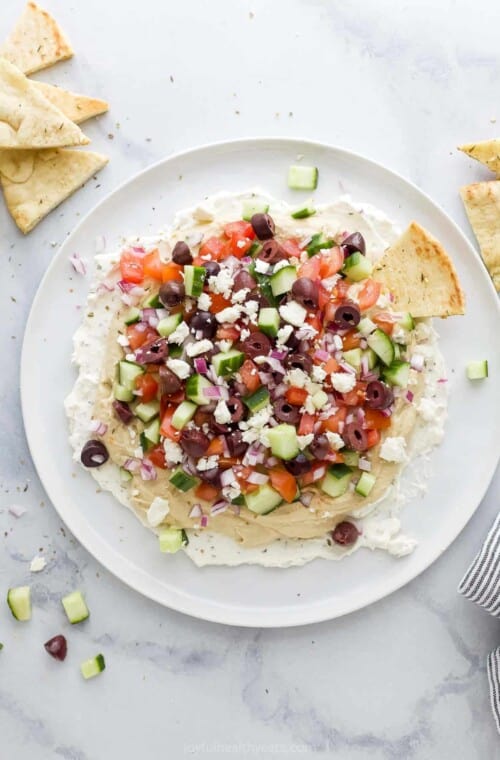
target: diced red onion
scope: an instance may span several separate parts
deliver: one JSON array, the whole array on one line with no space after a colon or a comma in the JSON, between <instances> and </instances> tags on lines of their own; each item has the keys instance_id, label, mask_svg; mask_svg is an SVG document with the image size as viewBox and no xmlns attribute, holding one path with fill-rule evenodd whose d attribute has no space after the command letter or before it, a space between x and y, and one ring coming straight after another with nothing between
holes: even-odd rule
<instances>
[{"instance_id":1,"label":"diced red onion","mask_svg":"<svg viewBox=\"0 0 500 760\"><path fill-rule=\"evenodd\" d=\"M240 506L236 504L230 504L230 508L236 517L240 515Z\"/></svg>"},{"instance_id":2,"label":"diced red onion","mask_svg":"<svg viewBox=\"0 0 500 760\"><path fill-rule=\"evenodd\" d=\"M315 433L319 432L322 426L322 424L320 420L319 420L315 422L314 425L313 429Z\"/></svg>"},{"instance_id":3,"label":"diced red onion","mask_svg":"<svg viewBox=\"0 0 500 760\"><path fill-rule=\"evenodd\" d=\"M321 479L325 475L326 471L326 467L322 466L322 467L316 469L312 474L312 478L313 482L315 482Z\"/></svg>"},{"instance_id":4,"label":"diced red onion","mask_svg":"<svg viewBox=\"0 0 500 760\"><path fill-rule=\"evenodd\" d=\"M27 512L26 508L20 505L15 505L15 504L9 506L8 510L10 514L17 518L21 517Z\"/></svg>"},{"instance_id":5,"label":"diced red onion","mask_svg":"<svg viewBox=\"0 0 500 760\"><path fill-rule=\"evenodd\" d=\"M146 251L145 251L144 247L140 246L132 246L131 249L134 253L138 254L145 255Z\"/></svg>"},{"instance_id":6,"label":"diced red onion","mask_svg":"<svg viewBox=\"0 0 500 760\"><path fill-rule=\"evenodd\" d=\"M151 461L144 457L140 466L140 472L141 478L145 481L151 481L157 479L157 473L155 468Z\"/></svg>"},{"instance_id":7,"label":"diced red onion","mask_svg":"<svg viewBox=\"0 0 500 760\"><path fill-rule=\"evenodd\" d=\"M343 344L341 337L337 334L333 334L335 335L332 335L332 341L334 345L337 350L342 350Z\"/></svg>"},{"instance_id":8,"label":"diced red onion","mask_svg":"<svg viewBox=\"0 0 500 760\"><path fill-rule=\"evenodd\" d=\"M368 375L369 370L368 357L366 356L362 356L360 365L361 367L361 372L362 376L366 376L367 373Z\"/></svg>"},{"instance_id":9,"label":"diced red onion","mask_svg":"<svg viewBox=\"0 0 500 760\"><path fill-rule=\"evenodd\" d=\"M363 408L359 407L356 409L356 413L357 421L361 424L363 424L365 420L365 412Z\"/></svg>"},{"instance_id":10,"label":"diced red onion","mask_svg":"<svg viewBox=\"0 0 500 760\"><path fill-rule=\"evenodd\" d=\"M390 417L392 414L393 410L393 406L390 407L385 409L383 409L377 410L385 417Z\"/></svg>"},{"instance_id":11,"label":"diced red onion","mask_svg":"<svg viewBox=\"0 0 500 760\"><path fill-rule=\"evenodd\" d=\"M224 512L228 509L229 505L229 503L223 500L217 502L212 506L210 510L210 514L213 516L220 514Z\"/></svg>"},{"instance_id":12,"label":"diced red onion","mask_svg":"<svg viewBox=\"0 0 500 760\"><path fill-rule=\"evenodd\" d=\"M154 328L158 325L159 321L156 311L156 309L152 308L144 308L142 311L142 321L147 323Z\"/></svg>"},{"instance_id":13,"label":"diced red onion","mask_svg":"<svg viewBox=\"0 0 500 760\"><path fill-rule=\"evenodd\" d=\"M211 386L213 387L204 388L202 392L206 398L212 398L226 400L229 398L229 393L228 389L222 386Z\"/></svg>"},{"instance_id":14,"label":"diced red onion","mask_svg":"<svg viewBox=\"0 0 500 760\"><path fill-rule=\"evenodd\" d=\"M202 510L200 504L194 504L189 514L189 518L197 518L202 516Z\"/></svg>"},{"instance_id":15,"label":"diced red onion","mask_svg":"<svg viewBox=\"0 0 500 760\"><path fill-rule=\"evenodd\" d=\"M346 362L343 361L339 361L339 366L346 372L350 374L356 374L356 369Z\"/></svg>"},{"instance_id":16,"label":"diced red onion","mask_svg":"<svg viewBox=\"0 0 500 760\"><path fill-rule=\"evenodd\" d=\"M233 468L229 468L221 472L220 478L220 482L223 487L228 486L236 480L236 476Z\"/></svg>"},{"instance_id":17,"label":"diced red onion","mask_svg":"<svg viewBox=\"0 0 500 760\"><path fill-rule=\"evenodd\" d=\"M252 258L249 256L245 256L241 259L241 263L245 265L248 265L252 263Z\"/></svg>"},{"instance_id":18,"label":"diced red onion","mask_svg":"<svg viewBox=\"0 0 500 760\"><path fill-rule=\"evenodd\" d=\"M273 378L271 374L266 372L259 372L259 378L264 385L268 386L273 382Z\"/></svg>"},{"instance_id":19,"label":"diced red onion","mask_svg":"<svg viewBox=\"0 0 500 760\"><path fill-rule=\"evenodd\" d=\"M223 453L225 457L230 457L230 452L227 443L226 437L224 436L222 436L222 441Z\"/></svg>"},{"instance_id":20,"label":"diced red onion","mask_svg":"<svg viewBox=\"0 0 500 760\"><path fill-rule=\"evenodd\" d=\"M312 239L312 235L309 235L300 240L298 244L301 249L305 249L308 246Z\"/></svg>"},{"instance_id":21,"label":"diced red onion","mask_svg":"<svg viewBox=\"0 0 500 760\"><path fill-rule=\"evenodd\" d=\"M117 284L120 289L123 293L128 293L132 290L135 285L132 283L123 280L119 280Z\"/></svg>"},{"instance_id":22,"label":"diced red onion","mask_svg":"<svg viewBox=\"0 0 500 760\"><path fill-rule=\"evenodd\" d=\"M281 362L282 361L286 358L288 352L285 350L279 350L273 349L270 353L270 357L277 360Z\"/></svg>"},{"instance_id":23,"label":"diced red onion","mask_svg":"<svg viewBox=\"0 0 500 760\"><path fill-rule=\"evenodd\" d=\"M379 373L374 371L370 371L365 374L362 375L362 380L367 383L378 379L379 377Z\"/></svg>"},{"instance_id":24,"label":"diced red onion","mask_svg":"<svg viewBox=\"0 0 500 760\"><path fill-rule=\"evenodd\" d=\"M69 256L69 260L72 265L74 269L78 274L85 275L86 273L86 266L84 261L80 257L77 253L74 253Z\"/></svg>"},{"instance_id":25,"label":"diced red onion","mask_svg":"<svg viewBox=\"0 0 500 760\"><path fill-rule=\"evenodd\" d=\"M447 383L448 381L448 379L446 378L441 378L436 382L441 383Z\"/></svg>"},{"instance_id":26,"label":"diced red onion","mask_svg":"<svg viewBox=\"0 0 500 760\"><path fill-rule=\"evenodd\" d=\"M340 435L342 434L344 429L345 425L344 421L339 421L338 426L338 431Z\"/></svg>"},{"instance_id":27,"label":"diced red onion","mask_svg":"<svg viewBox=\"0 0 500 760\"><path fill-rule=\"evenodd\" d=\"M105 281L101 281L103 282L100 282L97 288L97 292L99 293L106 292L112 292L115 288L114 284Z\"/></svg>"},{"instance_id":28,"label":"diced red onion","mask_svg":"<svg viewBox=\"0 0 500 760\"><path fill-rule=\"evenodd\" d=\"M365 338L361 338L360 341L360 346L364 351L368 346L368 344L366 339Z\"/></svg>"},{"instance_id":29,"label":"diced red onion","mask_svg":"<svg viewBox=\"0 0 500 760\"><path fill-rule=\"evenodd\" d=\"M414 398L414 395L412 391L410 390L408 390L406 394L406 398L409 403L412 403Z\"/></svg>"},{"instance_id":30,"label":"diced red onion","mask_svg":"<svg viewBox=\"0 0 500 760\"><path fill-rule=\"evenodd\" d=\"M317 349L314 354L314 358L321 362L326 362L330 359L330 354L325 350L323 350Z\"/></svg>"},{"instance_id":31,"label":"diced red onion","mask_svg":"<svg viewBox=\"0 0 500 760\"><path fill-rule=\"evenodd\" d=\"M358 466L360 470L368 472L371 471L372 467L371 463L368 459L362 458L361 457L358 461Z\"/></svg>"},{"instance_id":32,"label":"diced red onion","mask_svg":"<svg viewBox=\"0 0 500 760\"><path fill-rule=\"evenodd\" d=\"M262 485L268 482L269 476L264 474L257 471L253 471L248 477L248 482L254 484L258 485Z\"/></svg>"},{"instance_id":33,"label":"diced red onion","mask_svg":"<svg viewBox=\"0 0 500 760\"><path fill-rule=\"evenodd\" d=\"M208 368L206 360L203 358L195 358L194 361L194 365L195 369L198 374L205 374L208 372Z\"/></svg>"},{"instance_id":34,"label":"diced red onion","mask_svg":"<svg viewBox=\"0 0 500 760\"><path fill-rule=\"evenodd\" d=\"M92 420L89 426L89 430L96 433L97 435L102 436L106 433L108 429L108 425L99 420Z\"/></svg>"},{"instance_id":35,"label":"diced red onion","mask_svg":"<svg viewBox=\"0 0 500 760\"><path fill-rule=\"evenodd\" d=\"M419 372L423 371L424 367L425 357L421 354L413 354L410 360L410 366L415 370Z\"/></svg>"},{"instance_id":36,"label":"diced red onion","mask_svg":"<svg viewBox=\"0 0 500 760\"><path fill-rule=\"evenodd\" d=\"M278 398L283 396L286 392L288 388L288 386L284 383L279 383L273 390L273 394L274 398Z\"/></svg>"},{"instance_id":37,"label":"diced red onion","mask_svg":"<svg viewBox=\"0 0 500 760\"><path fill-rule=\"evenodd\" d=\"M123 463L123 468L130 472L134 472L138 471L141 465L141 460L140 460L136 458L129 458Z\"/></svg>"},{"instance_id":38,"label":"diced red onion","mask_svg":"<svg viewBox=\"0 0 500 760\"><path fill-rule=\"evenodd\" d=\"M201 527L207 527L208 523L208 518L206 515L202 515L200 522Z\"/></svg>"},{"instance_id":39,"label":"diced red onion","mask_svg":"<svg viewBox=\"0 0 500 760\"><path fill-rule=\"evenodd\" d=\"M266 459L265 463L267 467L273 467L277 465L278 464L278 460L276 457L272 456Z\"/></svg>"},{"instance_id":40,"label":"diced red onion","mask_svg":"<svg viewBox=\"0 0 500 760\"><path fill-rule=\"evenodd\" d=\"M313 492L309 491L310 492L304 492L300 494L299 500L305 507L309 507L314 496Z\"/></svg>"}]
</instances>

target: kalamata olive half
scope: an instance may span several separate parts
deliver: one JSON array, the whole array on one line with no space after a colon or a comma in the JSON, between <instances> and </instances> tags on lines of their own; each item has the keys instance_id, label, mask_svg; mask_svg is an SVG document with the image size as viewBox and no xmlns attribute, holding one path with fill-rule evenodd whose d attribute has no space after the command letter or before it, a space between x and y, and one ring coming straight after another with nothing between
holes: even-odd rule
<instances>
[{"instance_id":1,"label":"kalamata olive half","mask_svg":"<svg viewBox=\"0 0 500 760\"><path fill-rule=\"evenodd\" d=\"M238 422L243 419L245 412L245 408L243 403L240 399L235 396L231 396L226 403L230 413L231 413L231 422L234 423Z\"/></svg>"},{"instance_id":2,"label":"kalamata olive half","mask_svg":"<svg viewBox=\"0 0 500 760\"><path fill-rule=\"evenodd\" d=\"M159 371L159 377L160 395L171 395L178 392L181 388L182 382L170 369L165 366L160 366Z\"/></svg>"},{"instance_id":3,"label":"kalamata olive half","mask_svg":"<svg viewBox=\"0 0 500 760\"><path fill-rule=\"evenodd\" d=\"M172 254L172 260L176 263L180 265L189 265L192 263L193 259L189 246L183 241L180 241L175 244Z\"/></svg>"},{"instance_id":4,"label":"kalamata olive half","mask_svg":"<svg viewBox=\"0 0 500 760\"><path fill-rule=\"evenodd\" d=\"M162 337L155 340L139 348L136 353L136 359L141 364L161 364L168 357L168 344L166 339Z\"/></svg>"},{"instance_id":5,"label":"kalamata olive half","mask_svg":"<svg viewBox=\"0 0 500 760\"><path fill-rule=\"evenodd\" d=\"M354 232L342 241L341 245L346 251L348 255L358 251L365 255L366 248L365 241L362 235L358 232Z\"/></svg>"},{"instance_id":6,"label":"kalamata olive half","mask_svg":"<svg viewBox=\"0 0 500 760\"><path fill-rule=\"evenodd\" d=\"M280 421L292 424L296 424L300 417L299 408L291 404L284 398L279 398L273 403L274 416Z\"/></svg>"},{"instance_id":7,"label":"kalamata olive half","mask_svg":"<svg viewBox=\"0 0 500 760\"><path fill-rule=\"evenodd\" d=\"M271 341L267 336L260 332L254 332L243 341L243 349L247 357L253 358L259 356L267 356L271 347Z\"/></svg>"},{"instance_id":8,"label":"kalamata olive half","mask_svg":"<svg viewBox=\"0 0 500 760\"><path fill-rule=\"evenodd\" d=\"M260 240L268 240L273 238L275 229L274 221L270 215L266 213L257 213L252 216L250 221L256 236Z\"/></svg>"},{"instance_id":9,"label":"kalamata olive half","mask_svg":"<svg viewBox=\"0 0 500 760\"><path fill-rule=\"evenodd\" d=\"M369 382L366 388L366 405L372 409L387 409L394 401L394 395L392 390L389 386L382 382L377 380Z\"/></svg>"},{"instance_id":10,"label":"kalamata olive half","mask_svg":"<svg viewBox=\"0 0 500 760\"><path fill-rule=\"evenodd\" d=\"M286 255L279 243L274 240L266 240L263 244L261 249L257 255L257 257L267 263L272 264L284 259Z\"/></svg>"},{"instance_id":11,"label":"kalamata olive half","mask_svg":"<svg viewBox=\"0 0 500 760\"><path fill-rule=\"evenodd\" d=\"M328 453L330 448L328 440L325 434L315 434L313 441L309 445L309 450L314 457L319 460L323 460Z\"/></svg>"},{"instance_id":12,"label":"kalamata olive half","mask_svg":"<svg viewBox=\"0 0 500 760\"><path fill-rule=\"evenodd\" d=\"M294 299L307 309L313 309L317 307L318 303L318 284L309 278L307 277L300 277L293 283L291 292Z\"/></svg>"},{"instance_id":13,"label":"kalamata olive half","mask_svg":"<svg viewBox=\"0 0 500 760\"><path fill-rule=\"evenodd\" d=\"M307 374L311 371L312 367L312 361L311 357L307 354L297 353L292 353L287 356L285 360L285 364L288 369L301 369Z\"/></svg>"},{"instance_id":14,"label":"kalamata olive half","mask_svg":"<svg viewBox=\"0 0 500 760\"><path fill-rule=\"evenodd\" d=\"M115 399L112 403L112 405L115 415L125 424L129 424L132 419L133 419L134 415L129 405L125 402L120 401Z\"/></svg>"},{"instance_id":15,"label":"kalamata olive half","mask_svg":"<svg viewBox=\"0 0 500 760\"><path fill-rule=\"evenodd\" d=\"M67 650L67 643L66 638L62 635L57 635L46 641L44 645L45 650L54 658L62 661L66 658Z\"/></svg>"},{"instance_id":16,"label":"kalamata olive half","mask_svg":"<svg viewBox=\"0 0 500 760\"><path fill-rule=\"evenodd\" d=\"M354 544L360 534L356 526L352 523L348 521L342 521L336 525L334 529L331 533L332 538L337 544L346 546Z\"/></svg>"},{"instance_id":17,"label":"kalamata olive half","mask_svg":"<svg viewBox=\"0 0 500 760\"><path fill-rule=\"evenodd\" d=\"M229 452L232 457L243 457L247 450L248 444L243 441L242 437L242 433L239 431L235 431L226 435L226 442Z\"/></svg>"},{"instance_id":18,"label":"kalamata olive half","mask_svg":"<svg viewBox=\"0 0 500 760\"><path fill-rule=\"evenodd\" d=\"M186 454L191 457L196 458L203 456L207 449L209 444L208 436L201 431L194 428L182 429L179 442L181 447Z\"/></svg>"},{"instance_id":19,"label":"kalamata olive half","mask_svg":"<svg viewBox=\"0 0 500 760\"><path fill-rule=\"evenodd\" d=\"M181 304L185 297L185 288L183 283L171 280L162 284L159 291L159 299L166 308L177 306Z\"/></svg>"},{"instance_id":20,"label":"kalamata olive half","mask_svg":"<svg viewBox=\"0 0 500 760\"><path fill-rule=\"evenodd\" d=\"M205 482L207 482L219 489L221 485L220 480L220 471L218 467L215 467L208 470L197 470L198 477Z\"/></svg>"},{"instance_id":21,"label":"kalamata olive half","mask_svg":"<svg viewBox=\"0 0 500 760\"><path fill-rule=\"evenodd\" d=\"M303 454L299 454L298 456L293 459L284 462L284 466L289 472L295 476L299 476L304 474L310 470L312 462Z\"/></svg>"},{"instance_id":22,"label":"kalamata olive half","mask_svg":"<svg viewBox=\"0 0 500 760\"><path fill-rule=\"evenodd\" d=\"M105 444L98 440L92 439L87 441L83 447L81 453L81 461L83 465L89 468L98 467L104 464L109 458L109 454Z\"/></svg>"},{"instance_id":23,"label":"kalamata olive half","mask_svg":"<svg viewBox=\"0 0 500 760\"><path fill-rule=\"evenodd\" d=\"M190 330L193 334L200 333L203 338L210 339L215 336L217 329L217 321L215 315L207 311L196 311L190 319L189 326Z\"/></svg>"},{"instance_id":24,"label":"kalamata olive half","mask_svg":"<svg viewBox=\"0 0 500 760\"><path fill-rule=\"evenodd\" d=\"M367 448L367 435L365 430L356 422L352 422L345 425L342 436L348 448L357 451L365 451Z\"/></svg>"},{"instance_id":25,"label":"kalamata olive half","mask_svg":"<svg viewBox=\"0 0 500 760\"><path fill-rule=\"evenodd\" d=\"M213 261L205 261L202 265L206 270L206 279L212 276L216 276L220 271L220 266L217 262Z\"/></svg>"},{"instance_id":26,"label":"kalamata olive half","mask_svg":"<svg viewBox=\"0 0 500 760\"><path fill-rule=\"evenodd\" d=\"M251 291L255 288L257 284L254 278L247 271L242 269L235 275L232 289L235 293L239 290L248 289Z\"/></svg>"},{"instance_id":27,"label":"kalamata olive half","mask_svg":"<svg viewBox=\"0 0 500 760\"><path fill-rule=\"evenodd\" d=\"M212 414L208 422L210 430L218 435L223 434L229 433L232 429L232 424L221 424L217 422Z\"/></svg>"},{"instance_id":28,"label":"kalamata olive half","mask_svg":"<svg viewBox=\"0 0 500 760\"><path fill-rule=\"evenodd\" d=\"M343 329L349 329L359 324L361 317L360 308L352 302L346 302L337 307L334 316L334 323L339 327Z\"/></svg>"}]
</instances>

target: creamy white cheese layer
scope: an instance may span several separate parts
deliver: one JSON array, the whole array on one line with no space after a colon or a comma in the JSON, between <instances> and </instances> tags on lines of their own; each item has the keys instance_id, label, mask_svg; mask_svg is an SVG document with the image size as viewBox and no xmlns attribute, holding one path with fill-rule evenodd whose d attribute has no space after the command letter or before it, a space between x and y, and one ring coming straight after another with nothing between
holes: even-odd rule
<instances>
[{"instance_id":1,"label":"creamy white cheese layer","mask_svg":"<svg viewBox=\"0 0 500 760\"><path fill-rule=\"evenodd\" d=\"M395 556L402 556L411 552L416 546L416 540L401 533L400 511L406 501L424 490L429 471L426 455L442 440L447 406L446 384L437 382L445 376L444 362L437 345L437 335L428 323L419 323L416 334L422 343L419 349L426 359L425 390L418 407L419 421L407 446L408 463L399 479L379 501L352 514L362 534L353 547L342 547L328 542L327 537L307 540L280 540L261 548L242 548L226 536L208 531L189 531L189 544L184 550L197 565L219 564L232 566L246 563L280 567L302 565L316 558L340 559L362 548L381 549ZM101 337L106 334L122 297L117 289L109 291L102 284L119 280L116 266L120 254L99 254L95 259L95 282L89 297L82 324L75 334L73 360L78 369L78 378L65 403L75 461L79 461L81 448L88 439L96 389L104 359L105 342ZM361 232L365 238L368 252L376 260L400 233L384 214L368 204L353 203L345 196L334 202L319 206L315 216L293 223L295 236L305 238L320 230L331 236L344 230ZM173 235L193 245L201 241L199 221L208 224L215 219L225 222L240 218L242 202L253 195L264 198L266 193L255 191L238 194L221 193L207 200L200 206L180 212L170 227L157 236L123 241L150 247L168 248L167 240ZM92 469L91 473L103 490L110 491L120 503L131 508L126 487L121 482L118 467L109 462L101 467ZM268 198L270 213L278 226L290 227L290 207L283 202ZM138 445L131 438L131 453ZM152 529L145 515L142 523Z\"/></svg>"}]
</instances>

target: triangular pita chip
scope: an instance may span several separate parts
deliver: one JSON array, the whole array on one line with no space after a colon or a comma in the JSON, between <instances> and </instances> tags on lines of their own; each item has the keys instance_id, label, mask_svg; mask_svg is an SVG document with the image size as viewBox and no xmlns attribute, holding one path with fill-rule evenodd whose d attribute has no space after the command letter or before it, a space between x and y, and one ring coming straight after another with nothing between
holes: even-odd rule
<instances>
[{"instance_id":1,"label":"triangular pita chip","mask_svg":"<svg viewBox=\"0 0 500 760\"><path fill-rule=\"evenodd\" d=\"M446 317L464 313L465 301L453 263L439 242L416 222L412 222L401 236L384 254L374 269L373 278L387 286L394 299L392 306L397 311L408 311L415 317Z\"/></svg>"},{"instance_id":2,"label":"triangular pita chip","mask_svg":"<svg viewBox=\"0 0 500 760\"><path fill-rule=\"evenodd\" d=\"M500 174L500 139L496 138L489 140L459 146L459 149L468 155L487 166L490 170L498 175Z\"/></svg>"},{"instance_id":3,"label":"triangular pita chip","mask_svg":"<svg viewBox=\"0 0 500 760\"><path fill-rule=\"evenodd\" d=\"M495 181L477 183L462 187L460 193L472 228L479 244L482 257L490 273L496 290L500 292L500 181Z\"/></svg>"},{"instance_id":4,"label":"triangular pita chip","mask_svg":"<svg viewBox=\"0 0 500 760\"><path fill-rule=\"evenodd\" d=\"M33 83L38 90L70 120L78 124L88 119L101 114L107 111L109 107L107 102L103 100L89 97L71 92L59 87L43 82L33 81Z\"/></svg>"},{"instance_id":5,"label":"triangular pita chip","mask_svg":"<svg viewBox=\"0 0 500 760\"><path fill-rule=\"evenodd\" d=\"M15 27L0 50L0 54L27 74L49 67L58 62L72 57L73 51L63 32L53 17L33 2L28 2Z\"/></svg>"},{"instance_id":6,"label":"triangular pita chip","mask_svg":"<svg viewBox=\"0 0 500 760\"><path fill-rule=\"evenodd\" d=\"M29 232L52 210L79 188L108 162L108 158L98 153L74 150L45 150L41 151L9 151L4 153L0 162L2 169L0 176L7 206L16 223L23 233Z\"/></svg>"},{"instance_id":7,"label":"triangular pita chip","mask_svg":"<svg viewBox=\"0 0 500 760\"><path fill-rule=\"evenodd\" d=\"M5 59L0 58L0 148L10 148L21 149L58 147L88 144L89 140L74 123L69 120L64 114L45 98L33 83L14 66Z\"/></svg>"}]
</instances>

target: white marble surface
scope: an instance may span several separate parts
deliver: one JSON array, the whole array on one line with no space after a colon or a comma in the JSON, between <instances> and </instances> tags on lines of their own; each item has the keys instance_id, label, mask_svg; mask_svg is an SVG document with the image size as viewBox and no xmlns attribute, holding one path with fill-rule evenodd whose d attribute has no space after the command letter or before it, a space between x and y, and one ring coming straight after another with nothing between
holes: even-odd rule
<instances>
[{"instance_id":1,"label":"white marble surface","mask_svg":"<svg viewBox=\"0 0 500 760\"><path fill-rule=\"evenodd\" d=\"M78 55L73 60L41 74L38 78L111 100L111 113L85 126L95 148L111 155L111 165L25 239L0 207L1 298L3 371L0 383L2 405L0 523L4 536L0 569L1 595L9 585L32 582L36 613L30 624L16 624L3 604L0 616L0 759L5 760L107 760L136 758L318 756L346 759L488 760L499 755L500 742L490 714L484 660L500 639L499 623L456 595L457 583L497 511L500 479L496 478L474 518L444 556L420 578L386 600L346 618L319 625L282 631L231 629L192 620L141 598L107 573L69 536L46 498L30 462L19 409L18 368L23 330L30 304L48 262L80 216L124 180L168 153L213 140L254 135L286 135L316 138L359 151L403 173L432 195L470 235L457 193L458 186L488 174L453 150L459 142L497 136L500 129L498 28L500 13L498 3L445 0L441 2L262 0L204 0L120 2L46 0L66 30ZM89 621L68 631L59 607L61 593L78 586L85 589L93 613ZM78 672L79 661L101 649L109 667L100 678L84 683ZM62 665L44 653L42 642L61 630L69 636L70 655ZM0 35L5 34L21 8L20 0L3 0ZM50 562L44 573L29 577L29 560L41 549ZM24 504L29 512L18 521L5 510L10 503Z\"/></svg>"}]
</instances>

